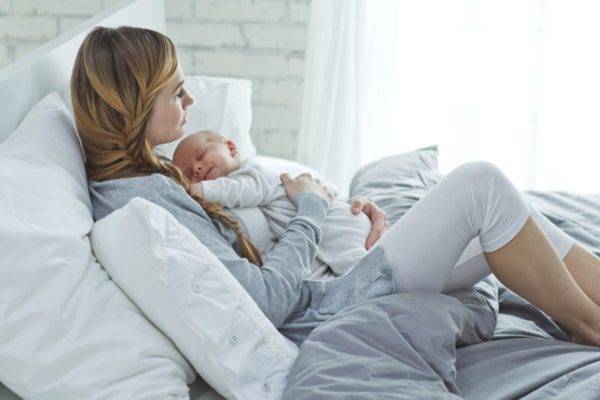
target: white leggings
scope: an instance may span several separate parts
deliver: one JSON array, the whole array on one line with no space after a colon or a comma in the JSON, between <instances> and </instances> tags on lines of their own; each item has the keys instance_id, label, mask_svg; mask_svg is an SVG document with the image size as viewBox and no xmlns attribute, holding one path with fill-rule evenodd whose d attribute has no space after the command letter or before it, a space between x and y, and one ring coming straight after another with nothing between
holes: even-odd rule
<instances>
[{"instance_id":1,"label":"white leggings","mask_svg":"<svg viewBox=\"0 0 600 400\"><path fill-rule=\"evenodd\" d=\"M435 186L383 235L374 247L382 246L386 258L393 267L396 292L412 291L447 292L471 287L491 273L483 253L497 250L509 242L521 229L530 215L536 221L550 241L562 260L574 244L574 239L564 233L538 212L528 207L518 191L500 169L487 161L473 161L457 167Z\"/></svg>"}]
</instances>

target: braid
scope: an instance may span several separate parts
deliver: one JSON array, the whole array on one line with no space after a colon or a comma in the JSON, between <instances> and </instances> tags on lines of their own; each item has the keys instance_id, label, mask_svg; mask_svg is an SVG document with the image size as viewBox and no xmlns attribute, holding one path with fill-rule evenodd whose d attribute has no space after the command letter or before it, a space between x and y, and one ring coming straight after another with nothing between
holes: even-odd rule
<instances>
[{"instance_id":1,"label":"braid","mask_svg":"<svg viewBox=\"0 0 600 400\"><path fill-rule=\"evenodd\" d=\"M238 222L228 214L224 210L219 204L210 202L203 198L190 192L190 183L180 170L167 159L160 159L154 152L150 151L150 157L153 163L156 162L155 167L162 173L172 179L183 187L187 194L189 195L200 204L210 217L219 221L237 234L238 239L243 256L252 263L258 266L262 266L262 259L259 251L243 232Z\"/></svg>"},{"instance_id":2,"label":"braid","mask_svg":"<svg viewBox=\"0 0 600 400\"><path fill-rule=\"evenodd\" d=\"M238 222L229 215L216 203L212 203L207 201L201 197L196 195L192 195L188 190L188 194L198 202L210 216L222 222L228 227L236 232L243 255L251 262L255 265L262 266L262 259L259 251L242 231Z\"/></svg>"}]
</instances>

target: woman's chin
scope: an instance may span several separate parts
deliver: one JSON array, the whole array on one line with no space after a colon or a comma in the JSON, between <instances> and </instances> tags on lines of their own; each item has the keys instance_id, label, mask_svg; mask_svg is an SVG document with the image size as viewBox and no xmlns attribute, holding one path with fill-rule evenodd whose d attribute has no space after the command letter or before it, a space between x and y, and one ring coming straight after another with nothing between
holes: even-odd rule
<instances>
[{"instance_id":1,"label":"woman's chin","mask_svg":"<svg viewBox=\"0 0 600 400\"><path fill-rule=\"evenodd\" d=\"M177 131L175 135L174 136L171 141L174 141L179 139L183 137L185 133L183 127L180 127Z\"/></svg>"}]
</instances>

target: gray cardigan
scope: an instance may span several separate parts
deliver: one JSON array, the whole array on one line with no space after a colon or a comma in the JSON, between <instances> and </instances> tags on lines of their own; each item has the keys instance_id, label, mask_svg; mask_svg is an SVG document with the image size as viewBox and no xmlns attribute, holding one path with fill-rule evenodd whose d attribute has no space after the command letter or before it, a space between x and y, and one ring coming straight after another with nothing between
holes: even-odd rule
<instances>
[{"instance_id":1,"label":"gray cardigan","mask_svg":"<svg viewBox=\"0 0 600 400\"><path fill-rule=\"evenodd\" d=\"M235 233L210 218L201 206L186 193L180 185L164 175L154 174L149 176L119 179L97 182L91 181L89 186L95 221L100 219L126 204L132 198L141 197L166 209L183 225L187 227L198 239L214 253L251 296L262 311L281 332L297 344L301 344L313 329L332 315L344 308L371 298L392 293L394 289L391 270L379 247L367 254L344 276L326 281L309 280L310 266L315 258L321 234L320 227L327 211L327 204L322 198L310 193L301 193L293 199L298 209L296 217L292 219L284 236L267 255L262 267L258 268L240 255L239 246Z\"/></svg>"}]
</instances>

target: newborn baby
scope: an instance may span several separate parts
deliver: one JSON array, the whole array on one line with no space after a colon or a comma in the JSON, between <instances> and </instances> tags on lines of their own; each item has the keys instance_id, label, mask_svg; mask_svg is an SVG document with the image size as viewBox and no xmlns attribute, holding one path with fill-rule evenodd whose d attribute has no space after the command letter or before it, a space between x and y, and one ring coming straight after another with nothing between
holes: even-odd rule
<instances>
[{"instance_id":1,"label":"newborn baby","mask_svg":"<svg viewBox=\"0 0 600 400\"><path fill-rule=\"evenodd\" d=\"M268 222L270 230L276 241L282 238L291 218L296 216L296 207L287 196L283 185L278 175L250 161L241 161L236 144L214 132L202 131L190 135L180 142L173 155L173 163L179 167L192 184L191 192L223 207L232 209L258 206L264 214ZM341 275L348 271L360 258L366 254L365 243L372 225L365 213L352 214L348 202L334 199L322 226L323 235L317 254L317 259L328 265L336 275Z\"/></svg>"}]
</instances>

